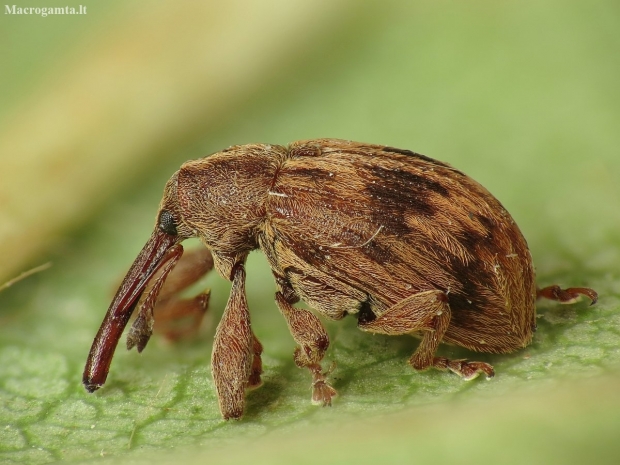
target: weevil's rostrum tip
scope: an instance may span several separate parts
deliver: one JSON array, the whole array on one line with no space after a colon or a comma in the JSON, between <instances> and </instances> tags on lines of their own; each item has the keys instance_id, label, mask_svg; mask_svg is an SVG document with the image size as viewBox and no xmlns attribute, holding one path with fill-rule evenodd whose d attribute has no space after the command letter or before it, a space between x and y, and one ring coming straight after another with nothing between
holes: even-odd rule
<instances>
[{"instance_id":1,"label":"weevil's rostrum tip","mask_svg":"<svg viewBox=\"0 0 620 465\"><path fill-rule=\"evenodd\" d=\"M83 384L85 388L89 393L93 393L99 389L102 385L100 384L88 382L90 381L84 379Z\"/></svg>"},{"instance_id":2,"label":"weevil's rostrum tip","mask_svg":"<svg viewBox=\"0 0 620 465\"><path fill-rule=\"evenodd\" d=\"M139 255L120 288L97 335L85 369L84 386L91 393L104 384L116 345L136 306L140 306L127 341L141 352L157 323L173 316L204 315L206 303L176 300L168 288L214 269L222 277L233 282L228 302L215 333L212 355L213 380L223 419L242 417L246 391L261 384L263 348L252 328L245 292L245 262L250 252L257 249L264 253L276 283L276 304L297 346L293 354L295 365L311 372L312 403L329 406L337 392L322 365L331 341L320 317L336 320L355 314L359 330L386 335L414 335L421 340L408 362L418 372L431 368L455 373L464 380L496 375L491 363L436 357L439 344L446 343L475 352L498 354L519 351L531 343L536 325L536 298L545 298L569 304L588 296L594 306L599 297L593 289L552 285L538 290L530 250L517 224L497 199L479 183L447 164L408 149L333 139L297 141L287 146L264 144L239 145L182 165L166 184L152 237ZM210 252L201 259L182 256L181 240L197 236ZM166 279L178 260L178 274ZM303 300L311 309L293 306ZM183 331L169 330L176 339Z\"/></svg>"}]
</instances>

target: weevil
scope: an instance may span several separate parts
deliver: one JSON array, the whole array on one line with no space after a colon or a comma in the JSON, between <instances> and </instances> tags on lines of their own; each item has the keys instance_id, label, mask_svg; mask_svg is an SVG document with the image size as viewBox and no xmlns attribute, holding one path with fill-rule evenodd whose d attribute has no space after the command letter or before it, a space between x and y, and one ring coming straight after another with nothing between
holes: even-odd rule
<instances>
[{"instance_id":1,"label":"weevil","mask_svg":"<svg viewBox=\"0 0 620 465\"><path fill-rule=\"evenodd\" d=\"M245 390L261 385L262 346L251 327L245 292L245 261L251 250L260 249L266 256L277 286L275 301L298 347L293 354L296 365L311 372L312 403L329 405L336 394L321 363L329 345L329 337L317 315L334 320L355 314L361 331L391 335L413 334L422 340L408 362L416 371L431 368L452 371L467 380L482 374L493 377L493 366L484 362L454 360L434 355L441 342L479 352L510 353L530 344L536 325L535 301L539 296L569 304L584 294L595 304L598 294L590 288L537 287L531 256L525 239L509 213L483 186L450 165L411 151L391 147L331 139L297 141L287 146L259 144L234 146L204 158L187 162L167 181L152 235L134 262L118 290L94 340L83 375L84 387L92 393L105 383L116 346L135 308L140 308L128 335L128 347L144 348L153 331L153 308L166 279L183 254L182 240L198 236L212 256L197 275L212 268L232 283L230 296L215 333L212 355L212 372L222 418L238 418L243 415ZM293 306L301 299L316 312Z\"/></svg>"}]
</instances>

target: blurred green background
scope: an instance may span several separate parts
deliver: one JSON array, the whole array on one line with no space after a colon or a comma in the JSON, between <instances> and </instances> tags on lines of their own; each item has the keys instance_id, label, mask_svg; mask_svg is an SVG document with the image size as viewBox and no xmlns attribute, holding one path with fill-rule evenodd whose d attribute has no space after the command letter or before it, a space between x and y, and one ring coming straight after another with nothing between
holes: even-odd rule
<instances>
[{"instance_id":1,"label":"blurred green background","mask_svg":"<svg viewBox=\"0 0 620 465\"><path fill-rule=\"evenodd\" d=\"M411 1L356 2L351 0L190 2L84 1L87 15L0 15L0 285L28 268L51 260L52 267L0 292L0 463L94 462L155 463L186 461L277 463L475 462L496 460L505 463L619 463L620 448L616 438L620 425L620 205L620 85L620 4L616 1ZM254 328L265 347L265 385L247 396L247 415L239 422L223 422L219 417L209 367L212 333L226 302L229 284L213 274L198 287L212 287L211 313L199 337L171 347L155 337L141 356L118 348L106 387L92 396L79 383L87 352L116 286L150 233L164 183L183 161L203 156L233 144L260 142L281 144L315 137L334 137L408 148L453 164L486 186L510 211L529 241L541 285L593 286L602 297L596 306L540 303L539 329L530 348L507 356L474 355L495 365L497 377L468 383L443 372L414 373L405 363L417 344L412 338L373 337L355 330L355 320L327 325L333 341L326 360L338 362L332 378L340 395L330 410L310 406L309 376L292 363L293 342L273 302L274 285L260 253L250 255L247 290ZM471 357L466 351L445 347L443 353L452 357ZM18 7L56 7L53 1L38 0Z\"/></svg>"}]
</instances>

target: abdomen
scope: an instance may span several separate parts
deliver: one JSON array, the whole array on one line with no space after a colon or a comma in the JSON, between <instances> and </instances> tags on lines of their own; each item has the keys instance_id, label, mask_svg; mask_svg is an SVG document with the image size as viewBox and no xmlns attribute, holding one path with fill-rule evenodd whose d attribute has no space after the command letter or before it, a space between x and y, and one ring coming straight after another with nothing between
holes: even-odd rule
<instances>
[{"instance_id":1,"label":"abdomen","mask_svg":"<svg viewBox=\"0 0 620 465\"><path fill-rule=\"evenodd\" d=\"M329 276L332 284L339 281L346 288L354 289L361 306L362 296L376 315L416 292L438 289L447 292L453 318L444 340L474 350L489 352L507 352L526 345L531 338L535 317L535 294L534 273L527 244L512 218L495 198L476 182L445 164L415 154L382 147L336 141L324 141L319 155L292 157L281 167L272 187L267 206L270 240L279 243L280 251L269 260L285 274L287 267L294 266L298 274Z\"/></svg>"}]
</instances>

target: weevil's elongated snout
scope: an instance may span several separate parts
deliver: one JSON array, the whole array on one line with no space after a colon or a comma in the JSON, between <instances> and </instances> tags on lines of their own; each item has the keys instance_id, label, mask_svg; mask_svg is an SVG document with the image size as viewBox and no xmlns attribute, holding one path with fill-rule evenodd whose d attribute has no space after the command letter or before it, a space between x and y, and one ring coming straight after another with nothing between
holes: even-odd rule
<instances>
[{"instance_id":1,"label":"weevil's elongated snout","mask_svg":"<svg viewBox=\"0 0 620 465\"><path fill-rule=\"evenodd\" d=\"M173 260L177 262L183 252L182 246L178 242L182 239L177 235L168 234L157 227L143 248L134 262L118 290L108 310L92 345L83 374L83 383L88 392L93 392L105 383L116 346L148 282L161 267ZM156 299L156 294L152 299Z\"/></svg>"}]
</instances>

